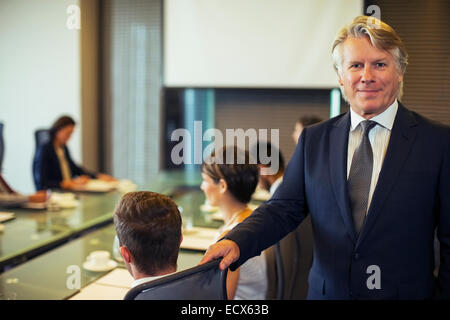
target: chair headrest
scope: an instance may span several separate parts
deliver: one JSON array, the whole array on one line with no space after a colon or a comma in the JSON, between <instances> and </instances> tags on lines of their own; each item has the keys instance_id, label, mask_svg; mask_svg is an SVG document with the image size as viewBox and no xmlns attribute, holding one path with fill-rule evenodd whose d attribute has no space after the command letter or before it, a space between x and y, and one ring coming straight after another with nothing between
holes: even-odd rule
<instances>
[{"instance_id":1,"label":"chair headrest","mask_svg":"<svg viewBox=\"0 0 450 320\"><path fill-rule=\"evenodd\" d=\"M210 262L151 281L140 285L131 289L124 298L126 300L181 300L185 299L196 300L220 300L227 299L226 288L226 280L227 270L220 271L219 266L221 259L217 259Z\"/></svg>"}]
</instances>

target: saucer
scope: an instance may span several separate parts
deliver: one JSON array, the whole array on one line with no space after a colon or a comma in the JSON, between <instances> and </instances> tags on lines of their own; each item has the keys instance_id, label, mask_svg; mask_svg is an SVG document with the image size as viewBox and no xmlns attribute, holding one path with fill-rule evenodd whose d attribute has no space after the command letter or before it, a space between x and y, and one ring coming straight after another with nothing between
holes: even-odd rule
<instances>
[{"instance_id":1,"label":"saucer","mask_svg":"<svg viewBox=\"0 0 450 320\"><path fill-rule=\"evenodd\" d=\"M85 261L87 262L83 263L83 268L89 271L98 272L102 272L109 271L117 267L117 265L118 265L116 261L110 259L106 265L104 266L97 266L93 265L90 261Z\"/></svg>"},{"instance_id":2,"label":"saucer","mask_svg":"<svg viewBox=\"0 0 450 320\"><path fill-rule=\"evenodd\" d=\"M56 204L61 208L65 209L76 208L79 204L80 203L76 200L73 200L71 201L60 201Z\"/></svg>"}]
</instances>

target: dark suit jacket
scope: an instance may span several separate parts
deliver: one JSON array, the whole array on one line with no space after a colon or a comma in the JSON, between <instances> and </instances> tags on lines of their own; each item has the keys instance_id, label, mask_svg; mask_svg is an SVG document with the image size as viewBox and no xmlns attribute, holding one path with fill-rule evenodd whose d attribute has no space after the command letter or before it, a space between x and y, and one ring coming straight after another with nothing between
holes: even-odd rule
<instances>
[{"instance_id":1,"label":"dark suit jacket","mask_svg":"<svg viewBox=\"0 0 450 320\"><path fill-rule=\"evenodd\" d=\"M33 163L33 173L36 190L39 190L55 188L60 188L60 184L62 181L62 173L57 154L52 143L49 142L37 148ZM95 178L95 174L92 173L75 164L70 155L68 148L65 145L63 149L73 178L84 174Z\"/></svg>"},{"instance_id":2,"label":"dark suit jacket","mask_svg":"<svg viewBox=\"0 0 450 320\"><path fill-rule=\"evenodd\" d=\"M314 237L314 260L310 271L308 299L421 299L434 297L436 287L445 298L450 296L450 128L435 124L399 105L388 147L366 220L359 238L354 229L347 188L347 150L350 121L349 113L334 118L303 130L297 147L285 173L284 180L270 201L256 210L253 214L229 233L227 237L239 245L241 254L239 260L232 265L233 269L279 240L298 225L310 211ZM440 242L441 264L437 281L433 278L434 258L433 247L434 233L436 225ZM373 276L379 277L381 289L366 285L373 282ZM371 266L378 266L379 272L373 271Z\"/></svg>"}]
</instances>

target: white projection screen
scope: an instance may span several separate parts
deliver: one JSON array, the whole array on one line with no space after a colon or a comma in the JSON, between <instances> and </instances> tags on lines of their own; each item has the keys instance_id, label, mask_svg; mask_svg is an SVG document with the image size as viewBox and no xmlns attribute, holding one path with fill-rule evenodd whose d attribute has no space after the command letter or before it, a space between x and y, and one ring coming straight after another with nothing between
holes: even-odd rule
<instances>
[{"instance_id":1,"label":"white projection screen","mask_svg":"<svg viewBox=\"0 0 450 320\"><path fill-rule=\"evenodd\" d=\"M331 60L331 46L336 33L343 25L351 22L353 18L363 13L363 0L164 0L164 83L166 87L265 88L329 88L338 87Z\"/></svg>"}]
</instances>

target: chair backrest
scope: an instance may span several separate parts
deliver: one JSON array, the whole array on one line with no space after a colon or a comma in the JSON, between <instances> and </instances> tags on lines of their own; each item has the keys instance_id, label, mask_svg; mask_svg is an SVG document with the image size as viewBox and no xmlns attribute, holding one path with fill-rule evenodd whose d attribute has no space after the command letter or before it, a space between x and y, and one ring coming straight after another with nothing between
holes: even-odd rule
<instances>
[{"instance_id":1,"label":"chair backrest","mask_svg":"<svg viewBox=\"0 0 450 320\"><path fill-rule=\"evenodd\" d=\"M275 244L275 261L276 279L276 283L277 287L276 292L276 299L279 300L283 300L284 298L285 284L285 269L282 255L281 246L281 241Z\"/></svg>"},{"instance_id":2,"label":"chair backrest","mask_svg":"<svg viewBox=\"0 0 450 320\"><path fill-rule=\"evenodd\" d=\"M35 132L35 137L36 149L40 146L46 143L50 140L50 130L48 129L37 129Z\"/></svg>"},{"instance_id":3,"label":"chair backrest","mask_svg":"<svg viewBox=\"0 0 450 320\"><path fill-rule=\"evenodd\" d=\"M309 271L312 265L313 257L313 235L310 215L308 215L295 231L291 232L278 243L278 247L274 245L266 250L267 265L269 284L267 299L304 300L307 296ZM279 260L279 253L281 252L282 263ZM282 265L283 270L276 270Z\"/></svg>"},{"instance_id":4,"label":"chair backrest","mask_svg":"<svg viewBox=\"0 0 450 320\"><path fill-rule=\"evenodd\" d=\"M37 161L38 155L40 151L40 147L49 141L50 141L50 130L48 129L37 129L35 132L35 153L34 155L32 167L33 179L35 186L36 190L40 190L41 189L40 182L40 174L37 169Z\"/></svg>"},{"instance_id":5,"label":"chair backrest","mask_svg":"<svg viewBox=\"0 0 450 320\"><path fill-rule=\"evenodd\" d=\"M0 123L0 173L2 170L2 166L4 155L4 147L3 130L3 123Z\"/></svg>"},{"instance_id":6,"label":"chair backrest","mask_svg":"<svg viewBox=\"0 0 450 320\"><path fill-rule=\"evenodd\" d=\"M183 300L187 299L192 300L227 300L226 284L227 268L223 272L219 268L220 259L216 259L208 263L201 265L182 271L142 284L131 289L125 296L124 300Z\"/></svg>"}]
</instances>

